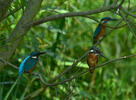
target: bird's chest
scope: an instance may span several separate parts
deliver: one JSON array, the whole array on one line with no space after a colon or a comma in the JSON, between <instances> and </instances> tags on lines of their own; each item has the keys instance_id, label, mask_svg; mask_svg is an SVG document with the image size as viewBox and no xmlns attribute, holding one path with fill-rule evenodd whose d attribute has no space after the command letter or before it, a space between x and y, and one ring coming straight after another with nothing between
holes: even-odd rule
<instances>
[{"instance_id":1,"label":"bird's chest","mask_svg":"<svg viewBox=\"0 0 136 100\"><path fill-rule=\"evenodd\" d=\"M97 63L98 59L97 55L91 54L89 54L88 57L88 65L91 66L95 66Z\"/></svg>"},{"instance_id":2,"label":"bird's chest","mask_svg":"<svg viewBox=\"0 0 136 100\"><path fill-rule=\"evenodd\" d=\"M99 34L99 37L102 36L105 31L105 25L100 26L102 27Z\"/></svg>"}]
</instances>

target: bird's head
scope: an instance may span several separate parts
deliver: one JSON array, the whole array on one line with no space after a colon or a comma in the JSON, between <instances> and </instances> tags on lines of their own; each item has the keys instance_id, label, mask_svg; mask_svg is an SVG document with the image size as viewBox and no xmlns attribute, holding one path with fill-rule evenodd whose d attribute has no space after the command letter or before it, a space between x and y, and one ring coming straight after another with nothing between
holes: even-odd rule
<instances>
[{"instance_id":1,"label":"bird's head","mask_svg":"<svg viewBox=\"0 0 136 100\"><path fill-rule=\"evenodd\" d=\"M46 54L46 52L35 51L33 52L32 52L30 56L33 57L37 57L41 55L42 54Z\"/></svg>"},{"instance_id":2,"label":"bird's head","mask_svg":"<svg viewBox=\"0 0 136 100\"><path fill-rule=\"evenodd\" d=\"M103 17L105 18L102 18L100 23L103 24L105 24L109 21L116 21L118 19L107 17Z\"/></svg>"},{"instance_id":3,"label":"bird's head","mask_svg":"<svg viewBox=\"0 0 136 100\"><path fill-rule=\"evenodd\" d=\"M109 59L105 56L104 55L98 48L93 46L93 47L90 48L89 53L102 56L103 57L107 59Z\"/></svg>"},{"instance_id":4,"label":"bird's head","mask_svg":"<svg viewBox=\"0 0 136 100\"><path fill-rule=\"evenodd\" d=\"M97 48L95 47L91 47L89 51L89 54L93 54L98 55Z\"/></svg>"}]
</instances>

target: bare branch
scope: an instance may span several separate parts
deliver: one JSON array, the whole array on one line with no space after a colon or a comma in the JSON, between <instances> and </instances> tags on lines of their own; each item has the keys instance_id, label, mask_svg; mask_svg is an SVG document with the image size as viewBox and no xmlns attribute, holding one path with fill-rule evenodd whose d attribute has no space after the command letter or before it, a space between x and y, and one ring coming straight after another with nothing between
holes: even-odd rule
<instances>
[{"instance_id":1,"label":"bare branch","mask_svg":"<svg viewBox=\"0 0 136 100\"><path fill-rule=\"evenodd\" d=\"M86 57L89 52L88 50L86 53L82 55L79 59L76 60L78 61L73 62L73 64L69 67L67 68L57 76L51 81L55 81L66 73L70 71L68 70L70 70L78 64L78 62L79 62L84 58Z\"/></svg>"},{"instance_id":2,"label":"bare branch","mask_svg":"<svg viewBox=\"0 0 136 100\"><path fill-rule=\"evenodd\" d=\"M62 13L64 14L53 15L46 17L40 19L36 21L31 22L33 23L27 24L27 26L33 26L37 25L50 21L62 18L67 17L69 17L82 16L89 15L99 13L106 11L113 10L111 9L116 9L122 5L124 1L125 0L121 0L123 1L118 5L114 5L116 4L109 6L105 7L93 10L88 11L76 12Z\"/></svg>"},{"instance_id":3,"label":"bare branch","mask_svg":"<svg viewBox=\"0 0 136 100\"><path fill-rule=\"evenodd\" d=\"M8 12L8 13L4 15L2 20L6 18L12 14L16 13L16 12L22 8L21 6L19 7L18 8L13 10L14 11Z\"/></svg>"},{"instance_id":4,"label":"bare branch","mask_svg":"<svg viewBox=\"0 0 136 100\"><path fill-rule=\"evenodd\" d=\"M40 89L40 91L38 89L38 93L41 91L42 91L46 88L52 86L60 85L61 84L65 84L63 83L68 82L76 78L81 76L83 74L89 72L89 71L103 66L110 63L118 61L125 59L131 58L132 57L136 57L136 54L132 54L134 55L130 55L121 57L114 59L108 61L103 63L104 64L100 64L96 66L86 70L78 74L77 74L70 78L63 81L51 84L52 83L46 83L40 73L32 73L33 75L37 75L42 83L46 86L45 87ZM11 66L12 67L16 69L18 68L14 65L10 63L5 61L5 60L0 59L1 60L4 62L5 62ZM25 98L25 99L29 97L30 97L30 95L26 97Z\"/></svg>"},{"instance_id":5,"label":"bare branch","mask_svg":"<svg viewBox=\"0 0 136 100\"><path fill-rule=\"evenodd\" d=\"M136 15L131 13L125 9L123 8L121 8L122 11L127 14L135 18L136 18Z\"/></svg>"},{"instance_id":6,"label":"bare branch","mask_svg":"<svg viewBox=\"0 0 136 100\"><path fill-rule=\"evenodd\" d=\"M54 86L58 85L63 84L66 82L68 82L80 76L85 73L89 72L89 71L103 66L107 64L111 63L125 59L133 57L136 57L136 54L132 54L134 55L130 55L117 58L113 59L103 63L104 64L100 64L94 67L91 67L91 68L84 71L78 74L77 74L70 78L63 81L51 84L45 82L40 74L36 74L39 76L40 80L44 85L48 87L49 86Z\"/></svg>"},{"instance_id":7,"label":"bare branch","mask_svg":"<svg viewBox=\"0 0 136 100\"><path fill-rule=\"evenodd\" d=\"M119 3L118 8L120 8L121 7L125 0L122 0L120 4Z\"/></svg>"},{"instance_id":8,"label":"bare branch","mask_svg":"<svg viewBox=\"0 0 136 100\"><path fill-rule=\"evenodd\" d=\"M35 75L39 77L40 81L47 87L49 87L49 86L56 86L56 85L64 84L65 82L68 82L82 75L82 74L89 72L90 70L93 70L97 68L98 68L110 63L112 63L117 61L119 61L124 59L127 59L132 57L136 57L136 54L133 54L133 55L123 56L123 57L116 58L108 61L98 65L94 67L91 67L90 69L88 69L80 73L73 76L73 77L70 78L60 82L54 83L52 85L51 83L46 83L43 78L42 75L40 73L32 73L33 75ZM17 69L17 67L14 65L10 63L5 61L5 60L2 60L3 61L9 64L12 68ZM53 81L55 81L54 79ZM0 59L1 60L1 59ZM58 77L59 78L59 77Z\"/></svg>"},{"instance_id":9,"label":"bare branch","mask_svg":"<svg viewBox=\"0 0 136 100\"><path fill-rule=\"evenodd\" d=\"M125 16L122 15L120 11L119 14L122 18L123 18L127 25L130 30L135 38L136 38L135 32L134 31L130 25L130 23Z\"/></svg>"},{"instance_id":10,"label":"bare branch","mask_svg":"<svg viewBox=\"0 0 136 100\"><path fill-rule=\"evenodd\" d=\"M46 89L46 87L42 87L40 88L28 95L24 97L24 100L25 100L29 98L29 99L36 96Z\"/></svg>"},{"instance_id":11,"label":"bare branch","mask_svg":"<svg viewBox=\"0 0 136 100\"><path fill-rule=\"evenodd\" d=\"M18 67L7 61L1 58L0 57L0 61L4 63L5 64L7 64L11 66L12 68L17 69L18 69Z\"/></svg>"}]
</instances>

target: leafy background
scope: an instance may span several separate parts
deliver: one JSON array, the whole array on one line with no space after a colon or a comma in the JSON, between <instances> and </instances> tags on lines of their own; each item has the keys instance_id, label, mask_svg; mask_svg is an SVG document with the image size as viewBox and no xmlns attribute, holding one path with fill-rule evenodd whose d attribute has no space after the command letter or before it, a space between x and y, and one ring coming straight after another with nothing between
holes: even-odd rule
<instances>
[{"instance_id":1,"label":"leafy background","mask_svg":"<svg viewBox=\"0 0 136 100\"><path fill-rule=\"evenodd\" d=\"M19 66L22 60L32 52L37 49L41 51L47 51L48 55L41 56L38 64L33 71L41 73L46 82L60 73L68 67L77 59L85 53L92 45L92 36L95 29L99 22L83 17L70 17L56 20L41 24L37 26L31 28L30 30L25 36L18 47L15 52L10 59L11 63L17 66ZM52 87L49 87L44 90L43 91L44 85L39 81L38 77L30 74L24 74L19 81L16 86L10 94L10 100L19 100L32 93L35 91L39 91L34 93L34 100L61 100L65 99L68 95L71 90L73 94L69 97L73 100L135 100L136 98L136 64L135 62L136 58L130 58L125 60L124 60L113 63L108 64L101 68L96 69L94 74L87 73L71 81L71 82ZM128 15L128 18L133 22L131 26L134 33L126 26L115 30L106 38L102 42L99 46L98 46L109 59L116 58L127 55L133 54L136 52L136 48L135 46L136 40L134 36L136 30L134 24L136 20ZM40 11L35 18L36 19L51 15L69 12L86 11L84 10L96 9L104 6L104 0L86 0L44 0L41 7ZM6 45L6 42L12 31L15 27L20 18L23 13L27 3L27 0L15 0L12 4L9 10L12 14L12 10L22 6L22 7L18 12L14 13L0 23L0 46ZM0 82L9 81L15 81L17 78L18 71L14 69L7 65L0 73ZM86 59L84 59L74 68L69 72L62 77L59 81L66 79L70 77L87 69ZM91 15L96 19L99 20L104 17L107 16L120 19L121 17L116 14L115 11L109 11L98 14ZM0 84L0 100L2 100L7 94L11 88L12 84ZM99 65L107 60L106 59L99 57ZM136 2L135 0L131 0L130 6L133 8ZM109 5L114 1L108 0L105 5ZM116 22L111 22L107 24L112 27ZM123 5L126 7L128 6L128 1L125 1ZM110 30L110 28L106 28L106 31ZM132 12L135 13L136 9ZM122 25L126 22L123 22Z\"/></svg>"}]
</instances>

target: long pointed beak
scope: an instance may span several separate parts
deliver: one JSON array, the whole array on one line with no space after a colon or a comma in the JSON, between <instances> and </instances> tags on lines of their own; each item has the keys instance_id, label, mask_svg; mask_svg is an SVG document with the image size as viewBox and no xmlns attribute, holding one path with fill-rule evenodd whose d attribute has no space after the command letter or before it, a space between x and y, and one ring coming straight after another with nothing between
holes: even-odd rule
<instances>
[{"instance_id":1,"label":"long pointed beak","mask_svg":"<svg viewBox=\"0 0 136 100\"><path fill-rule=\"evenodd\" d=\"M111 18L113 19L109 19L112 21L117 21L119 19Z\"/></svg>"},{"instance_id":2,"label":"long pointed beak","mask_svg":"<svg viewBox=\"0 0 136 100\"><path fill-rule=\"evenodd\" d=\"M39 55L46 54L46 52L40 52L36 55Z\"/></svg>"},{"instance_id":3,"label":"long pointed beak","mask_svg":"<svg viewBox=\"0 0 136 100\"><path fill-rule=\"evenodd\" d=\"M97 53L98 51L99 55L107 59L109 59L105 56L104 55L97 47Z\"/></svg>"},{"instance_id":4,"label":"long pointed beak","mask_svg":"<svg viewBox=\"0 0 136 100\"><path fill-rule=\"evenodd\" d=\"M103 58L109 59L105 56L103 56L105 55L101 52L99 52L100 56L105 57Z\"/></svg>"}]
</instances>

